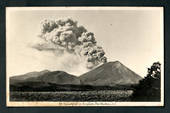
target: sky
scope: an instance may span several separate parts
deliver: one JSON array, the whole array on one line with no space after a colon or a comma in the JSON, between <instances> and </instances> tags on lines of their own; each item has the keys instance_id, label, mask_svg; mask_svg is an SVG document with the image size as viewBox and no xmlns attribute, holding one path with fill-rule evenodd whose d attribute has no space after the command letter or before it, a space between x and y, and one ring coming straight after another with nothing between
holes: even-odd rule
<instances>
[{"instance_id":1,"label":"sky","mask_svg":"<svg viewBox=\"0 0 170 113\"><path fill-rule=\"evenodd\" d=\"M147 75L147 68L151 66L153 62L159 61L163 64L163 12L162 8L126 8L121 7L113 8L71 8L68 7L64 8L7 8L6 21L6 32L7 62L7 75L10 76L18 75L26 73L33 71L41 71L45 69L52 70L62 70L58 64L57 66L57 62L56 56L51 53L37 51L29 46L36 41L40 32L40 24L41 20L51 18L57 18L70 17L74 20L78 21L78 25L83 25L87 30L94 33L98 45L102 46L104 50L109 61L119 61L126 66L132 70L136 73L143 77Z\"/></svg>"}]
</instances>

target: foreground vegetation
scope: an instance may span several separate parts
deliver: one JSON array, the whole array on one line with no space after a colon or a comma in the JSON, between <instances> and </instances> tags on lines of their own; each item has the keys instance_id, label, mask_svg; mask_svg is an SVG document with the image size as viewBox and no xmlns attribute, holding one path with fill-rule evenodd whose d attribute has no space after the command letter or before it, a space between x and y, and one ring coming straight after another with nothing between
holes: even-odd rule
<instances>
[{"instance_id":1,"label":"foreground vegetation","mask_svg":"<svg viewBox=\"0 0 170 113\"><path fill-rule=\"evenodd\" d=\"M160 84L161 86L161 64L159 62L155 62L151 67L152 68L148 68L148 73L146 77L144 79L140 80L139 84L135 86L133 92L134 90L134 92L131 98L132 98L132 101L160 101L161 97L161 92L160 94L161 89Z\"/></svg>"},{"instance_id":2,"label":"foreground vegetation","mask_svg":"<svg viewBox=\"0 0 170 113\"><path fill-rule=\"evenodd\" d=\"M130 101L130 96L132 95L133 91L131 90L103 90L97 91L97 90L95 91L66 91L48 92L11 92L10 95L10 101Z\"/></svg>"}]
</instances>

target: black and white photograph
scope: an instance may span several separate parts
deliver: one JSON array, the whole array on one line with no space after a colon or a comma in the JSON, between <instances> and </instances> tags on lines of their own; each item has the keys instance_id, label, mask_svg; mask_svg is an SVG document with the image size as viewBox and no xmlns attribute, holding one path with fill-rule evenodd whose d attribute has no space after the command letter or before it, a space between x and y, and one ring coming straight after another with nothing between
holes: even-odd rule
<instances>
[{"instance_id":1,"label":"black and white photograph","mask_svg":"<svg viewBox=\"0 0 170 113\"><path fill-rule=\"evenodd\" d=\"M6 96L7 106L92 106L164 106L164 42L163 7L6 7L6 78L7 92Z\"/></svg>"}]
</instances>

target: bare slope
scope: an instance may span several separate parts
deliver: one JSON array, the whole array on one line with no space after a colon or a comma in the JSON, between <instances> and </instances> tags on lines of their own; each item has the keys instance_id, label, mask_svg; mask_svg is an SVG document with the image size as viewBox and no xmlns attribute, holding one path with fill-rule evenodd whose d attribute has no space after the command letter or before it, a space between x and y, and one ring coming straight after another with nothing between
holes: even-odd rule
<instances>
[{"instance_id":1,"label":"bare slope","mask_svg":"<svg viewBox=\"0 0 170 113\"><path fill-rule=\"evenodd\" d=\"M118 61L114 61L116 62L109 62L102 65L93 70L88 72L84 74L79 77L81 81L82 84L95 85L99 86L99 85L101 86L106 85L110 86L117 85L134 84L138 83L139 80L142 79L140 76L135 73Z\"/></svg>"}]
</instances>

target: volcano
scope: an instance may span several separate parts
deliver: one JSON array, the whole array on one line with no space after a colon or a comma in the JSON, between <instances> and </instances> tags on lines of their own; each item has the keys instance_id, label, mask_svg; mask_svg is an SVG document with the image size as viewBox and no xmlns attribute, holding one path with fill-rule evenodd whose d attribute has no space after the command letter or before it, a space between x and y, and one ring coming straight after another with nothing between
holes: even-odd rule
<instances>
[{"instance_id":1,"label":"volcano","mask_svg":"<svg viewBox=\"0 0 170 113\"><path fill-rule=\"evenodd\" d=\"M72 87L73 86L78 85L79 87L88 86L86 85L95 86L109 86L126 85L137 84L142 78L134 72L132 71L128 68L118 61L114 61L116 62L109 62L102 65L82 75L78 77L74 75L69 74L63 71L50 71L46 70L38 72L32 72L22 75L10 77L10 86L17 88L20 87L20 88L27 87L28 89L31 88L35 87L41 89L45 88L43 87L48 87L48 88L56 86L64 85L68 85L67 87L69 86L69 91Z\"/></svg>"},{"instance_id":2,"label":"volcano","mask_svg":"<svg viewBox=\"0 0 170 113\"><path fill-rule=\"evenodd\" d=\"M79 78L82 84L100 86L109 86L120 85L133 84L137 84L142 78L134 72L128 68L118 61L114 61L116 62L109 62L102 65L98 67L93 70L86 73L80 76Z\"/></svg>"}]
</instances>

